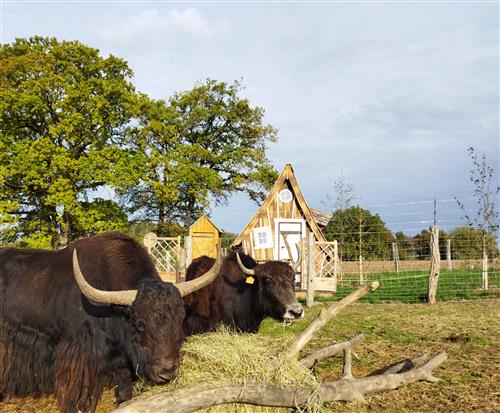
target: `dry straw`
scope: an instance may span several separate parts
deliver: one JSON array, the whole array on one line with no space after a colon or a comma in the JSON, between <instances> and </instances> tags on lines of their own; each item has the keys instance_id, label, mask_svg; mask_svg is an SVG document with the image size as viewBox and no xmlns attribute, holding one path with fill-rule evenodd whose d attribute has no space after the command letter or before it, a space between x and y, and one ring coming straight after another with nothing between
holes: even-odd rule
<instances>
[{"instance_id":1,"label":"dry straw","mask_svg":"<svg viewBox=\"0 0 500 413\"><path fill-rule=\"evenodd\" d=\"M181 369L177 378L167 386L147 386L143 383L139 383L138 387L141 397L187 385L205 382L215 382L231 380L236 384L244 384L248 382L264 382L277 384L286 387L301 388L299 387L319 388L319 382L315 376L295 359L285 360L281 356L290 344L292 337L288 339L277 339L261 335L236 333L230 331L225 328L221 328L215 332L191 337L183 344ZM289 408L283 409L239 404L216 406L202 411L207 412L290 412ZM317 397L313 397L306 406L302 406L300 411L315 413L320 411L320 403Z\"/></svg>"}]
</instances>

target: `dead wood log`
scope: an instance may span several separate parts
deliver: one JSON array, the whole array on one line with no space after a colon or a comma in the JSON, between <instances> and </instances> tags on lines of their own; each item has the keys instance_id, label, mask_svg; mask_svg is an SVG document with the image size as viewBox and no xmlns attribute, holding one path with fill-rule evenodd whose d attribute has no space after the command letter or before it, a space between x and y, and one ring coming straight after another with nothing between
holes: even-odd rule
<instances>
[{"instance_id":1,"label":"dead wood log","mask_svg":"<svg viewBox=\"0 0 500 413\"><path fill-rule=\"evenodd\" d=\"M315 333L319 330L332 318L339 313L342 309L351 304L370 292L378 288L379 283L375 281L374 282L366 283L355 291L339 301L333 303L327 308L322 310L319 314L304 330L293 342L284 357L290 359L298 355L301 350L312 338Z\"/></svg>"},{"instance_id":2,"label":"dead wood log","mask_svg":"<svg viewBox=\"0 0 500 413\"><path fill-rule=\"evenodd\" d=\"M347 348L352 348L364 340L364 334L360 334L347 341L335 344L319 349L308 355L298 361L307 368L311 368L315 365L320 361L333 356L342 352Z\"/></svg>"},{"instance_id":3,"label":"dead wood log","mask_svg":"<svg viewBox=\"0 0 500 413\"><path fill-rule=\"evenodd\" d=\"M247 383L243 385L239 385L226 382L197 384L157 394L141 399L136 399L126 403L112 411L116 413L189 413L204 408L227 403L243 403L255 405L274 407L294 407L306 404L311 398L318 397L320 402L343 401L360 401L365 399L363 395L397 388L404 385L420 381L435 382L439 380L432 375L433 371L448 358L445 352L440 352L421 367L402 373L390 373L360 378L355 378L348 375L332 382L325 382L317 388L311 388L291 389L268 383Z\"/></svg>"}]
</instances>

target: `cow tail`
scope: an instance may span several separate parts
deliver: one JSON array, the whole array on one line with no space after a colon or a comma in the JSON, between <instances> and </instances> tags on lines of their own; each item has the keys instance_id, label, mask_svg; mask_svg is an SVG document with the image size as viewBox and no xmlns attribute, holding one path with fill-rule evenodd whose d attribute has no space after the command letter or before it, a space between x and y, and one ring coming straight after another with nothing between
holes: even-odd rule
<instances>
[{"instance_id":1,"label":"cow tail","mask_svg":"<svg viewBox=\"0 0 500 413\"><path fill-rule=\"evenodd\" d=\"M72 341L61 341L57 348L55 359L54 393L58 401L60 412L65 413L73 413L78 411L87 412L94 412L102 394L104 383L102 371L105 340L86 322L80 332L79 336Z\"/></svg>"}]
</instances>

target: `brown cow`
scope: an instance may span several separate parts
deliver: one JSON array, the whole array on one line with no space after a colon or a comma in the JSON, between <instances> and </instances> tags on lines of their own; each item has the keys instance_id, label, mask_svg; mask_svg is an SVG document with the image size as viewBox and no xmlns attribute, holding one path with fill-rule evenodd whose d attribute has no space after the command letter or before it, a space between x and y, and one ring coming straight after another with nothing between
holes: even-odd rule
<instances>
[{"instance_id":1,"label":"brown cow","mask_svg":"<svg viewBox=\"0 0 500 413\"><path fill-rule=\"evenodd\" d=\"M7 248L0 249L0 395L35 396L54 393L58 401L60 411L66 413L93 412L105 386L116 386L117 403L131 398L133 379L138 376L156 383L163 383L175 378L179 367L179 350L184 337L181 325L184 319L183 296L190 293L212 281L217 274L217 267L211 270L199 281L185 283L175 286L161 280L144 248L126 234L111 232L71 242L67 248L58 251L30 250Z\"/></svg>"},{"instance_id":2,"label":"brown cow","mask_svg":"<svg viewBox=\"0 0 500 413\"><path fill-rule=\"evenodd\" d=\"M185 334L189 335L214 330L218 325L223 324L233 329L244 332L256 332L264 318L269 317L279 320L289 321L304 315L303 306L296 300L294 293L294 270L289 264L279 261L270 261L259 265L249 255L233 253L224 259L218 276L213 283L184 298L186 313L186 318L183 325ZM186 280L193 280L213 266L215 259L204 256L194 260L186 271Z\"/></svg>"}]
</instances>

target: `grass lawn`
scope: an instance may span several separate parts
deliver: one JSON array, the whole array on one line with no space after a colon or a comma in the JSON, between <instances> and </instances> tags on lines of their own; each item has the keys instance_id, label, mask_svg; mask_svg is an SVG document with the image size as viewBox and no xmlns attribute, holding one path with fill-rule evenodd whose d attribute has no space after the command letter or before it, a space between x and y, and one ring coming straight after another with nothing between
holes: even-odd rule
<instances>
[{"instance_id":1,"label":"grass lawn","mask_svg":"<svg viewBox=\"0 0 500 413\"><path fill-rule=\"evenodd\" d=\"M381 286L373 293L363 297L361 301L375 302L396 301L407 303L418 303L427 301L428 281L428 273L421 271L400 272L402 273L388 272L365 275L365 280L378 280ZM441 301L466 299L495 298L500 298L500 270L489 271L489 290L485 291L481 290L482 282L482 273L470 270L441 270L438 283L437 299ZM337 297L344 297L359 286L359 275L348 275L338 282Z\"/></svg>"},{"instance_id":2,"label":"grass lawn","mask_svg":"<svg viewBox=\"0 0 500 413\"><path fill-rule=\"evenodd\" d=\"M347 308L323 328L316 338L311 341L305 349L305 353L335 342L343 341L359 333L365 333L365 340L356 350L360 360L353 360L353 374L357 377L363 376L392 363L430 350L434 354L440 350L448 351L448 360L433 373L443 380L435 384L418 383L393 391L368 396L368 403L335 403L325 406L324 412L492 412L500 412L500 300L480 300L476 301L446 302L431 306L426 304L380 304L358 303ZM320 311L321 306L316 306L307 311L307 317L289 327L285 327L271 320L266 320L261 328L262 333L278 336L301 331L310 319ZM340 375L342 368L342 357L337 357L321 363L315 367L317 376L325 380L333 380Z\"/></svg>"},{"instance_id":3,"label":"grass lawn","mask_svg":"<svg viewBox=\"0 0 500 413\"><path fill-rule=\"evenodd\" d=\"M323 407L325 412L500 412L500 299L442 302L435 305L390 303L379 304L357 303L344 310L326 326L306 348L305 352L350 338L359 333L365 333L365 341L358 346L356 352L360 359L353 361L353 374L359 378L392 363L429 350L434 353L440 350L447 350L449 359L433 373L443 379L438 384L418 383L397 390L368 396L367 403L333 403ZM58 412L53 398L35 399L10 399L0 403L0 413L24 412L51 413ZM306 317L290 326L286 326L272 320L265 320L260 333L279 338L298 333L321 310L322 304L306 310ZM341 356L324 361L314 368L317 376L325 380L333 380L339 376L342 368ZM108 412L113 406L112 391L107 391L98 409L99 413Z\"/></svg>"}]
</instances>

